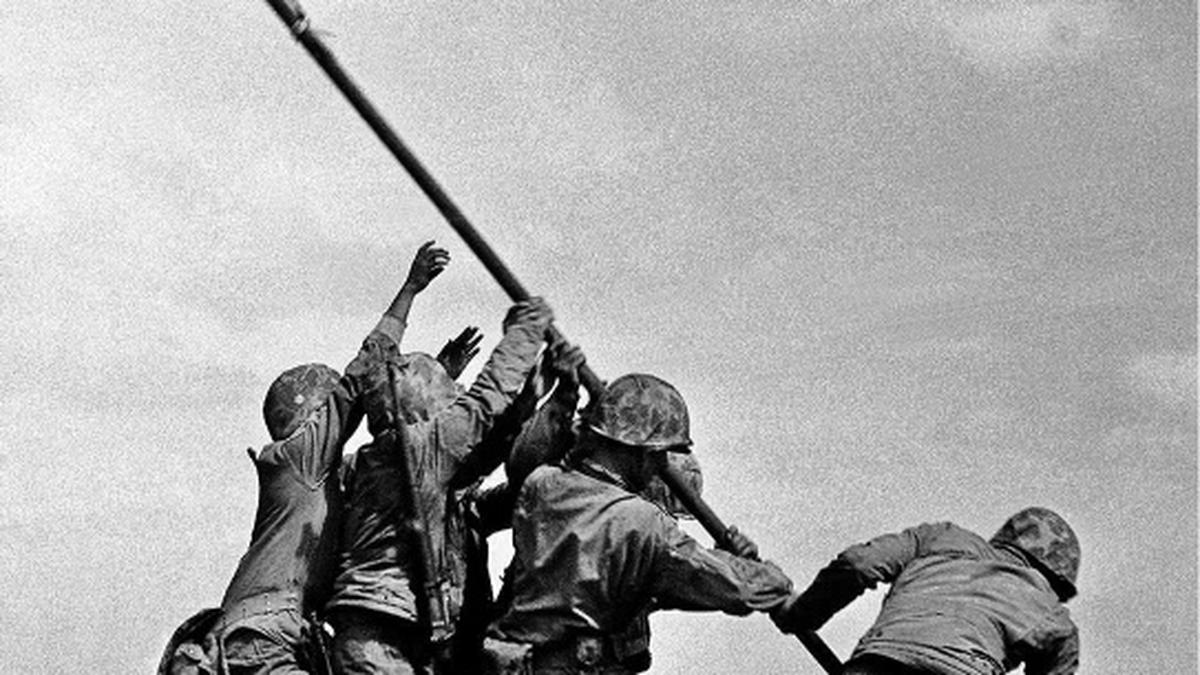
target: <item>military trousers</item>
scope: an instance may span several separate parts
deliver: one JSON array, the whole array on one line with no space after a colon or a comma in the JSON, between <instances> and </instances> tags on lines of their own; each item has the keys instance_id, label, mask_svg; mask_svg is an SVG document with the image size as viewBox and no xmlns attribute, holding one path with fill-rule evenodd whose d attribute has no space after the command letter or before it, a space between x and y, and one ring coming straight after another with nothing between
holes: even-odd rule
<instances>
[{"instance_id":1,"label":"military trousers","mask_svg":"<svg viewBox=\"0 0 1200 675\"><path fill-rule=\"evenodd\" d=\"M376 611L354 608L339 607L331 613L329 620L334 629L332 660L335 675L431 675L447 672L443 655L431 653L427 639L415 623Z\"/></svg>"}]
</instances>

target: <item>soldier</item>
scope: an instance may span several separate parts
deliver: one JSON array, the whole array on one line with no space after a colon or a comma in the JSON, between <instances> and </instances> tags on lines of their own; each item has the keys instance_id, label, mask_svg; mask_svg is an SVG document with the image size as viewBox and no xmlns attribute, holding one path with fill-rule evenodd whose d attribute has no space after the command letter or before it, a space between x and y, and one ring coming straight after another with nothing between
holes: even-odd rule
<instances>
[{"instance_id":1,"label":"soldier","mask_svg":"<svg viewBox=\"0 0 1200 675\"><path fill-rule=\"evenodd\" d=\"M227 674L316 671L321 666L308 649L312 642L310 615L327 600L336 558L336 525L340 518L341 501L336 477L344 443L361 421L360 396L371 387L370 380L387 352L397 350L413 300L449 263L449 253L427 241L418 251L402 287L343 375L322 364L302 364L283 373L270 386L262 410L272 442L257 453L249 452L258 474L259 498L251 540L225 593L218 619L205 640L212 668Z\"/></svg>"},{"instance_id":2,"label":"soldier","mask_svg":"<svg viewBox=\"0 0 1200 675\"><path fill-rule=\"evenodd\" d=\"M505 482L485 488L477 482L458 492L463 529L461 556L465 564L462 613L454 634L450 663L445 673L481 673L483 645L487 628L496 615L489 563L487 537L510 526L516 495L511 483ZM584 362L583 354L577 347L564 342L552 344L545 354L536 377L531 377L521 396L494 433L485 443L499 443L499 452L490 450L475 454L482 457L503 458L506 465L518 448L539 442L569 447L573 439L571 426L578 399L577 367ZM489 474L495 467L490 464L485 468Z\"/></svg>"},{"instance_id":3,"label":"soldier","mask_svg":"<svg viewBox=\"0 0 1200 675\"><path fill-rule=\"evenodd\" d=\"M462 610L465 570L463 509L465 493L504 459L506 444L492 435L505 435L496 427L514 404L537 360L552 313L541 298L515 305L503 322L504 335L472 386L464 392L436 359L420 353L405 354L395 365L394 384L368 393L364 402L373 441L359 451L347 488L342 550L334 591L327 607L334 630L333 661L337 673L426 673L445 668L450 638ZM423 601L443 602L447 614L446 643L431 644L430 626L423 624ZM421 555L403 522L419 517L431 558ZM424 577L438 582L439 598L419 598L414 580Z\"/></svg>"},{"instance_id":4,"label":"soldier","mask_svg":"<svg viewBox=\"0 0 1200 675\"><path fill-rule=\"evenodd\" d=\"M638 495L667 461L668 452L689 452L690 443L686 405L674 387L653 375L631 374L614 380L584 414L577 443L564 464L536 466L523 481L512 522L515 554L505 582L508 596L502 615L491 625L487 649L492 672L625 674L644 671L650 664L645 645L629 638L630 625L643 620L651 607L702 611L717 610L736 615L775 610L791 596L791 582L776 566L701 547L661 508ZM742 554L754 553L753 543L739 533L737 547Z\"/></svg>"},{"instance_id":5,"label":"soldier","mask_svg":"<svg viewBox=\"0 0 1200 675\"><path fill-rule=\"evenodd\" d=\"M509 496L509 502L491 508L491 526L487 534L509 527L516 493L524 479L537 466L564 462L576 443L575 418L579 400L579 385L578 370L584 362L581 352L574 360L564 360L558 374L558 386L534 419L528 422L517 439L505 467L509 482L492 490ZM658 607L652 598L644 611L629 621L626 627L610 637L616 651L626 655L624 661L633 664L644 664L644 669L650 666L650 637L649 614ZM678 520L693 518L656 472L638 494ZM703 481L701 469L694 452L667 452L667 462L698 498L702 494ZM757 547L747 538L732 527L734 553L742 557L757 558ZM496 610L502 613L510 600L511 586L502 587ZM588 393L592 401L602 400L604 393L603 389ZM505 514L503 523L499 524L500 514ZM479 666L471 672L481 672ZM489 497L500 496L490 493Z\"/></svg>"},{"instance_id":6,"label":"soldier","mask_svg":"<svg viewBox=\"0 0 1200 675\"><path fill-rule=\"evenodd\" d=\"M1031 507L1014 514L989 541L951 523L924 524L848 548L818 574L813 583L773 617L783 632L815 630L864 591L880 582L892 584L875 623L859 642L843 672L847 675L921 674L996 675L1016 668L1023 661L1026 675L1064 675L1077 672L1079 648L1078 632L1064 604L1074 595L1081 553L1077 537L1062 517L1047 508Z\"/></svg>"}]
</instances>

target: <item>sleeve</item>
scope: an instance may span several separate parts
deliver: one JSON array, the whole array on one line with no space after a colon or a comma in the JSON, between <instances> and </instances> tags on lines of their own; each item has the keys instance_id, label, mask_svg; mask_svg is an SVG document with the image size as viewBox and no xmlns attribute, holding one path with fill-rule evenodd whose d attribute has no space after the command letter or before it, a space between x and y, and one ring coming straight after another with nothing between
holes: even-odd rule
<instances>
[{"instance_id":1,"label":"sleeve","mask_svg":"<svg viewBox=\"0 0 1200 675\"><path fill-rule=\"evenodd\" d=\"M789 611L795 627L802 630L817 630L835 614L862 594L865 590L875 588L879 582L889 583L894 580L908 563L917 557L922 537L926 535L925 529L932 526L923 525L897 533L887 534L848 548L817 574L814 580L799 596Z\"/></svg>"},{"instance_id":2,"label":"sleeve","mask_svg":"<svg viewBox=\"0 0 1200 675\"><path fill-rule=\"evenodd\" d=\"M537 466L561 461L576 440L572 428L578 396L573 401L568 397L554 395L523 425L512 447L512 451L506 465L506 474L508 481L519 489L524 480Z\"/></svg>"},{"instance_id":3,"label":"sleeve","mask_svg":"<svg viewBox=\"0 0 1200 675\"><path fill-rule=\"evenodd\" d=\"M1044 632L1037 645L1024 645L1022 659L1025 663L1024 672L1028 675L1072 675L1078 671L1080 647L1078 630L1074 624L1068 621L1062 630Z\"/></svg>"},{"instance_id":4,"label":"sleeve","mask_svg":"<svg viewBox=\"0 0 1200 675\"><path fill-rule=\"evenodd\" d=\"M753 611L767 612L782 606L791 594L792 582L774 563L746 560L720 550L706 549L681 529L675 521L660 513L654 545L656 550L651 593L662 608L670 609L697 610L717 610L733 615L746 615Z\"/></svg>"},{"instance_id":5,"label":"sleeve","mask_svg":"<svg viewBox=\"0 0 1200 675\"><path fill-rule=\"evenodd\" d=\"M363 342L356 356L346 367L335 395L341 399L339 403L348 409L366 392L387 385L387 370L386 365L389 359L399 358L399 347L407 325L395 317L385 314Z\"/></svg>"},{"instance_id":6,"label":"sleeve","mask_svg":"<svg viewBox=\"0 0 1200 675\"><path fill-rule=\"evenodd\" d=\"M468 487L478 479L490 474L502 463L508 460L516 439L531 417L538 414L536 407L538 402L531 383L536 366L530 372L521 391L503 413L496 418L491 428L458 470L451 482L451 488L458 489Z\"/></svg>"},{"instance_id":7,"label":"sleeve","mask_svg":"<svg viewBox=\"0 0 1200 675\"><path fill-rule=\"evenodd\" d=\"M507 482L474 492L471 498L468 513L474 527L485 537L511 527L513 513L517 497L517 490L513 489Z\"/></svg>"},{"instance_id":8,"label":"sleeve","mask_svg":"<svg viewBox=\"0 0 1200 675\"><path fill-rule=\"evenodd\" d=\"M358 427L363 415L359 402L363 392L373 386L373 380L386 374L385 361L389 354L396 354L406 325L394 317L385 314L365 339L355 357L347 366L337 385L313 417L302 428L301 433L295 434L285 442L289 446L286 451L302 481L311 488L320 485L338 464L344 444Z\"/></svg>"},{"instance_id":9,"label":"sleeve","mask_svg":"<svg viewBox=\"0 0 1200 675\"><path fill-rule=\"evenodd\" d=\"M429 433L438 447L446 453L443 464L443 480L448 484L491 430L497 419L509 406L523 387L525 380L536 361L543 340L541 327L523 324L517 324L510 327L495 349L472 386L450 406L431 421L432 428Z\"/></svg>"}]
</instances>

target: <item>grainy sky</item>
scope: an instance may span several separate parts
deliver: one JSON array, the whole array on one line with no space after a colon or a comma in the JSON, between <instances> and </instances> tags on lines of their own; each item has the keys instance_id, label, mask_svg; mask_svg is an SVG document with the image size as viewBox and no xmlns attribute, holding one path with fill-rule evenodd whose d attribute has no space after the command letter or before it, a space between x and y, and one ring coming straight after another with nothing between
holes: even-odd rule
<instances>
[{"instance_id":1,"label":"grainy sky","mask_svg":"<svg viewBox=\"0 0 1200 675\"><path fill-rule=\"evenodd\" d=\"M467 3L310 0L304 4L329 46L528 288L545 295L601 375L648 370L676 383L690 403L709 503L803 584L845 545L924 521L951 520L987 535L1021 506L1047 504L1071 520L1085 547L1079 597L1070 606L1083 634L1083 674L1196 672L1196 7L1190 2L991 1L652 3ZM262 2L142 2L99 5L30 0L0 6L0 369L0 672L149 672L173 626L197 609L217 603L248 540L255 501L255 478L244 448L266 442L259 405L270 379L293 363L320 360L342 368L395 291L419 242L437 238L456 258L415 306L406 347L432 351L465 324L481 325L494 345L507 299ZM654 617L654 673L818 673L814 661L765 619L666 613ZM843 658L872 619L879 591L839 615L822 633Z\"/></svg>"}]
</instances>

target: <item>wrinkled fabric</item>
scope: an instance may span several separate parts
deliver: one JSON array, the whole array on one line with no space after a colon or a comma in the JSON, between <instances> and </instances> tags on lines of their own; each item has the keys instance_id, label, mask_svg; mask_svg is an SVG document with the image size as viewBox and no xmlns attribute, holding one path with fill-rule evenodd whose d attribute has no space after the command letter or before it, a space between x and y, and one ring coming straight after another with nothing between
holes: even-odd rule
<instances>
[{"instance_id":1,"label":"wrinkled fabric","mask_svg":"<svg viewBox=\"0 0 1200 675\"><path fill-rule=\"evenodd\" d=\"M286 609L274 612L254 614L223 625L213 639L212 650L214 654L213 661L221 675L263 675L306 674L316 672L309 662L307 651L301 647L306 639L303 619L295 610Z\"/></svg>"},{"instance_id":2,"label":"wrinkled fabric","mask_svg":"<svg viewBox=\"0 0 1200 675\"><path fill-rule=\"evenodd\" d=\"M863 655L846 663L840 675L937 675L935 672L909 666L891 659L872 655Z\"/></svg>"},{"instance_id":3,"label":"wrinkled fabric","mask_svg":"<svg viewBox=\"0 0 1200 675\"><path fill-rule=\"evenodd\" d=\"M365 610L341 609L330 616L335 632L331 656L335 675L429 675L432 671L432 657L423 638L417 631L415 624Z\"/></svg>"},{"instance_id":4,"label":"wrinkled fabric","mask_svg":"<svg viewBox=\"0 0 1200 675\"><path fill-rule=\"evenodd\" d=\"M884 535L845 550L830 566L850 570L859 575L863 588L872 588L879 582L892 584L877 619L858 644L852 656L876 655L935 672L962 675L1000 675L1024 662L1026 675L1063 675L1076 672L1079 654L1078 633L1066 607L1059 601L1046 578L1019 555L994 546L981 537L951 523L923 524L898 533ZM811 588L800 596L799 604L822 593ZM822 583L822 574L814 584Z\"/></svg>"},{"instance_id":5,"label":"wrinkled fabric","mask_svg":"<svg viewBox=\"0 0 1200 675\"><path fill-rule=\"evenodd\" d=\"M693 610L719 610L736 616L776 608L788 599L792 583L774 564L740 559L725 552L706 549L680 529L677 522L657 506L607 481L561 466L543 466L532 471L521 490L513 520L514 558L506 582L511 591L504 615L491 625L490 634L498 638L542 646L560 643L577 634L595 633L613 637L644 615L652 598L659 608Z\"/></svg>"},{"instance_id":6,"label":"wrinkled fabric","mask_svg":"<svg viewBox=\"0 0 1200 675\"><path fill-rule=\"evenodd\" d=\"M221 608L212 607L200 610L181 623L173 633L164 650L155 675L205 675L213 672L209 657L204 651L203 646L206 636L221 617Z\"/></svg>"},{"instance_id":7,"label":"wrinkled fabric","mask_svg":"<svg viewBox=\"0 0 1200 675\"><path fill-rule=\"evenodd\" d=\"M291 436L268 445L252 459L258 475L259 498L251 540L223 597L221 626L227 627L233 619L264 613L278 618L280 610L293 610L301 616L321 607L328 598L335 568L341 500L336 477L344 443L355 429L362 416L357 404L367 382L366 374L378 368L388 350L394 351L404 331L404 323L386 315L366 339L327 400Z\"/></svg>"},{"instance_id":8,"label":"wrinkled fabric","mask_svg":"<svg viewBox=\"0 0 1200 675\"><path fill-rule=\"evenodd\" d=\"M399 430L373 425L374 441L359 451L354 470L348 481L341 558L329 608L359 607L409 621L417 621L416 600L408 583L419 560L397 528L407 517L403 505L407 498L401 493L401 453L408 453L415 461L414 481L437 562L433 574L446 583L451 624L459 619L467 571L464 550L467 545L461 492L451 488L455 485L469 486L486 471L502 462L508 446L490 441L490 433L517 396L536 361L543 336L533 325L515 324L505 334L471 387L430 420L401 426ZM496 457L480 458L478 453L495 453Z\"/></svg>"},{"instance_id":9,"label":"wrinkled fabric","mask_svg":"<svg viewBox=\"0 0 1200 675\"><path fill-rule=\"evenodd\" d=\"M569 449L574 446L576 437L573 428L579 397L577 388L569 391L560 389L547 399L544 405L522 427L513 444L511 453L505 464L506 476L515 493L529 474L538 466L562 462Z\"/></svg>"}]
</instances>

